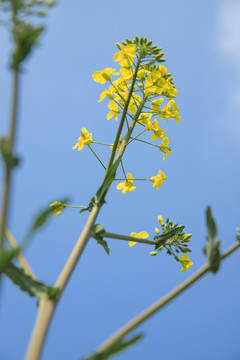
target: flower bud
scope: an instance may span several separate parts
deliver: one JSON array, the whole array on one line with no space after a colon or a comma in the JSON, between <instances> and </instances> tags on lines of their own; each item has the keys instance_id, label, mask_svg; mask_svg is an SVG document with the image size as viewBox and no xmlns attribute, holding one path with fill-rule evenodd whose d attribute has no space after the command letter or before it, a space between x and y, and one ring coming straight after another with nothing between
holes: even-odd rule
<instances>
[{"instance_id":1,"label":"flower bud","mask_svg":"<svg viewBox=\"0 0 240 360\"><path fill-rule=\"evenodd\" d=\"M152 256L156 256L157 254L155 251L153 252L148 253Z\"/></svg>"},{"instance_id":2,"label":"flower bud","mask_svg":"<svg viewBox=\"0 0 240 360\"><path fill-rule=\"evenodd\" d=\"M162 216L160 216L162 215L158 216L158 220L162 227L164 225L164 221Z\"/></svg>"}]
</instances>

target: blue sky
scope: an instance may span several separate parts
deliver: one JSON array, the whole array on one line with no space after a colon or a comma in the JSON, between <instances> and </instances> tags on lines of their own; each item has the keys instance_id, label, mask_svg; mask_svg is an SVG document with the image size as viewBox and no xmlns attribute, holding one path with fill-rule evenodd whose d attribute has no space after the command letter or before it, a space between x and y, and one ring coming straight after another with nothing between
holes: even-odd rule
<instances>
[{"instance_id":1,"label":"blue sky","mask_svg":"<svg viewBox=\"0 0 240 360\"><path fill-rule=\"evenodd\" d=\"M199 268L205 260L202 250L205 241L206 231L204 214L207 206L211 204L224 250L235 241L236 227L240 225L239 208L240 102L240 28L239 23L240 1L147 1L122 1L117 6L110 1L84 3L76 1L61 3L51 11L47 20L47 29L38 47L26 63L21 78L21 90L16 149L22 160L20 166L15 170L8 226L18 241L22 239L34 215L46 205L65 196L69 196L73 205L86 205L102 181L103 171L88 149L78 152L72 150L82 127L87 127L97 141L113 142L117 124L114 119L106 121L107 102L98 103L99 94L106 88L92 80L93 71L116 66L112 56L117 50L115 43L136 36L145 36L163 49L167 60L165 65L172 74L179 93L177 99L182 123L169 122L168 131L173 153L163 162L161 156L151 148L135 145L127 152L125 158L126 170L139 177L150 177L161 169L168 178L159 191L153 190L151 183L137 183L136 191L123 195L112 186L97 222L103 223L107 231L129 235L133 231L147 231L152 237L160 214L186 226L186 232L194 234L191 243L193 268L180 274L180 267L173 259L163 254L153 258L149 256L149 249L139 244L130 249L127 243L114 240L108 241L111 252L110 258L94 240L90 241L74 273L58 306L41 359L78 359L91 352L115 330L177 285ZM172 360L190 357L196 359L238 360L240 356L238 337L240 328L239 309L240 292L236 274L239 269L239 253L235 253L223 262L217 275L207 275L163 310L145 323L136 331L145 333L144 339L137 345L115 358L144 360L148 358ZM53 284L76 241L87 218L87 214L78 215L78 211L70 209L51 221L35 238L24 252L38 279ZM1 335L0 358L6 360L23 359L37 311L36 301L20 291L5 279L0 303ZM6 134L11 92L11 73L7 70L8 58L11 47L6 29L0 28L0 76L1 132ZM96 145L94 149L106 163L108 154L107 150Z\"/></svg>"}]
</instances>

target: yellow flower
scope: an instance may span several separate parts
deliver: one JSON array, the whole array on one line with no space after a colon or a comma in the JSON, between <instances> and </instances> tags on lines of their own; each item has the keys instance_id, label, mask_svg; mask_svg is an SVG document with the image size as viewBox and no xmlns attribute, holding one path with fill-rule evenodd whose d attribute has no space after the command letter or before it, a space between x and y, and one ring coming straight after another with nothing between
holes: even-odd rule
<instances>
[{"instance_id":1,"label":"yellow flower","mask_svg":"<svg viewBox=\"0 0 240 360\"><path fill-rule=\"evenodd\" d=\"M112 100L114 97L114 91L111 91L107 89L108 90L103 91L100 95L100 98L98 102L101 102L106 96L110 99Z\"/></svg>"},{"instance_id":2,"label":"yellow flower","mask_svg":"<svg viewBox=\"0 0 240 360\"><path fill-rule=\"evenodd\" d=\"M123 66L120 68L120 72L122 76L125 80L130 80L133 76L134 72L131 66L127 67L128 66Z\"/></svg>"},{"instance_id":3,"label":"yellow flower","mask_svg":"<svg viewBox=\"0 0 240 360\"><path fill-rule=\"evenodd\" d=\"M111 119L114 115L115 116L115 120L117 121L117 117L120 112L120 111L117 106L117 104L113 101L112 101L108 104L108 108L111 110L107 115L107 120Z\"/></svg>"},{"instance_id":4,"label":"yellow flower","mask_svg":"<svg viewBox=\"0 0 240 360\"><path fill-rule=\"evenodd\" d=\"M55 217L60 214L62 210L66 207L66 205L60 202L55 201L55 202L49 205L50 207L54 206L56 207L54 211L53 217Z\"/></svg>"},{"instance_id":5,"label":"yellow flower","mask_svg":"<svg viewBox=\"0 0 240 360\"><path fill-rule=\"evenodd\" d=\"M160 108L160 104L165 100L162 98L160 99L154 100L151 102L152 106L152 110L153 112L158 114L161 110Z\"/></svg>"},{"instance_id":6,"label":"yellow flower","mask_svg":"<svg viewBox=\"0 0 240 360\"><path fill-rule=\"evenodd\" d=\"M160 230L157 228L155 228L155 230L156 234L160 234Z\"/></svg>"},{"instance_id":7,"label":"yellow flower","mask_svg":"<svg viewBox=\"0 0 240 360\"><path fill-rule=\"evenodd\" d=\"M133 60L133 59L136 55L136 49L134 44L128 44L130 45L123 46L119 52L114 55L114 59L115 61L119 61L119 64L124 67L128 67L132 64Z\"/></svg>"},{"instance_id":8,"label":"yellow flower","mask_svg":"<svg viewBox=\"0 0 240 360\"><path fill-rule=\"evenodd\" d=\"M137 77L144 78L145 74L150 74L150 71L144 69L140 69L137 74Z\"/></svg>"},{"instance_id":9,"label":"yellow flower","mask_svg":"<svg viewBox=\"0 0 240 360\"><path fill-rule=\"evenodd\" d=\"M149 234L147 232L143 231L139 232L141 233L132 232L130 236L133 237L138 238L145 239L149 237ZM129 247L131 247L137 243L133 241L129 241Z\"/></svg>"},{"instance_id":10,"label":"yellow flower","mask_svg":"<svg viewBox=\"0 0 240 360\"><path fill-rule=\"evenodd\" d=\"M181 260L180 262L182 265L183 266L180 271L181 272L185 271L190 268L193 264L190 260L190 259L187 255L183 254L181 255L180 256Z\"/></svg>"},{"instance_id":11,"label":"yellow flower","mask_svg":"<svg viewBox=\"0 0 240 360\"><path fill-rule=\"evenodd\" d=\"M160 65L156 68L161 72L162 76L164 76L166 74L167 70L168 69L164 66Z\"/></svg>"},{"instance_id":12,"label":"yellow flower","mask_svg":"<svg viewBox=\"0 0 240 360\"><path fill-rule=\"evenodd\" d=\"M81 135L78 139L78 141L72 149L74 149L78 147L78 151L80 151L84 146L85 145L89 145L93 142L92 137L92 133L89 133L86 128L82 128L81 131Z\"/></svg>"},{"instance_id":13,"label":"yellow flower","mask_svg":"<svg viewBox=\"0 0 240 360\"><path fill-rule=\"evenodd\" d=\"M150 113L142 112L139 117L138 123L140 124L144 124L149 127L147 128L146 126L146 130L152 130L151 125L151 120L152 114Z\"/></svg>"},{"instance_id":14,"label":"yellow flower","mask_svg":"<svg viewBox=\"0 0 240 360\"><path fill-rule=\"evenodd\" d=\"M164 152L163 162L165 160L166 156L166 155L170 155L171 153L171 149L169 146L168 148L169 138L165 137L163 140L161 146L160 144L160 149L163 153Z\"/></svg>"},{"instance_id":15,"label":"yellow flower","mask_svg":"<svg viewBox=\"0 0 240 360\"><path fill-rule=\"evenodd\" d=\"M151 176L151 180L154 184L153 183L153 188L157 187L158 190L161 186L164 180L168 179L167 178L164 173L160 170L159 170L158 174L156 176L152 177Z\"/></svg>"},{"instance_id":16,"label":"yellow flower","mask_svg":"<svg viewBox=\"0 0 240 360\"><path fill-rule=\"evenodd\" d=\"M111 80L111 74L114 75L119 75L119 73L114 71L116 70L111 68L107 68L102 71L96 71L93 75L93 80L102 84L103 84L107 81Z\"/></svg>"},{"instance_id":17,"label":"yellow flower","mask_svg":"<svg viewBox=\"0 0 240 360\"><path fill-rule=\"evenodd\" d=\"M164 220L162 216L160 214L158 217L158 220L161 226L165 225L164 224Z\"/></svg>"},{"instance_id":18,"label":"yellow flower","mask_svg":"<svg viewBox=\"0 0 240 360\"><path fill-rule=\"evenodd\" d=\"M180 123L179 110L177 105L174 100L170 100L167 105L166 105L158 116L162 119L166 119L167 123L169 119L170 118L175 118L176 122L179 123Z\"/></svg>"},{"instance_id":19,"label":"yellow flower","mask_svg":"<svg viewBox=\"0 0 240 360\"><path fill-rule=\"evenodd\" d=\"M164 90L166 88L167 90L168 85L168 81L163 78L162 75L161 71L160 71L156 69L151 72L151 74L146 78L145 87L145 95L157 94L161 94Z\"/></svg>"},{"instance_id":20,"label":"yellow flower","mask_svg":"<svg viewBox=\"0 0 240 360\"><path fill-rule=\"evenodd\" d=\"M133 185L132 181L133 177L132 174L128 173L127 176L127 180L125 180L125 181L118 184L117 187L118 190L122 190L122 193L125 194L126 194L126 192L134 191L137 188Z\"/></svg>"},{"instance_id":21,"label":"yellow flower","mask_svg":"<svg viewBox=\"0 0 240 360\"><path fill-rule=\"evenodd\" d=\"M153 141L157 139L160 140L163 138L164 138L165 134L164 133L167 129L162 130L161 128L160 130L158 123L156 119L155 119L153 123L152 124L153 135L152 133L151 138ZM146 129L147 131L147 126Z\"/></svg>"}]
</instances>

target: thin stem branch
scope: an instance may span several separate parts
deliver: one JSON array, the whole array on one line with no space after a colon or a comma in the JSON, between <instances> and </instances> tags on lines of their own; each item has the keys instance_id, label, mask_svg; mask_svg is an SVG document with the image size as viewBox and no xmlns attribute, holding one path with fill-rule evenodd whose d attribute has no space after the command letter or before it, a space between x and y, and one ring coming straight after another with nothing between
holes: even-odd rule
<instances>
[{"instance_id":1,"label":"thin stem branch","mask_svg":"<svg viewBox=\"0 0 240 360\"><path fill-rule=\"evenodd\" d=\"M106 170L106 168L102 162L94 151L91 147L92 146L88 145L89 148L100 163L105 170Z\"/></svg>"},{"instance_id":2,"label":"thin stem branch","mask_svg":"<svg viewBox=\"0 0 240 360\"><path fill-rule=\"evenodd\" d=\"M104 238L114 239L128 241L133 241L139 243L150 245L156 245L156 242L152 241L153 240L148 240L140 238L132 237L133 236L128 236L112 233L106 232L104 236Z\"/></svg>"},{"instance_id":3,"label":"thin stem branch","mask_svg":"<svg viewBox=\"0 0 240 360\"><path fill-rule=\"evenodd\" d=\"M146 141L141 139L136 138L136 140L147 144L158 148L159 150L159 146Z\"/></svg>"},{"instance_id":4,"label":"thin stem branch","mask_svg":"<svg viewBox=\"0 0 240 360\"><path fill-rule=\"evenodd\" d=\"M18 106L19 80L19 73L18 69L14 69L13 80L13 86L12 103L10 123L10 129L9 148L11 154L13 152L16 128L17 110ZM4 236L4 230L6 223L7 225L8 206L10 193L11 177L11 168L7 166L6 165L6 170L5 177L3 194L2 211L2 225L0 233L0 252L1 252L3 244Z\"/></svg>"},{"instance_id":5,"label":"thin stem branch","mask_svg":"<svg viewBox=\"0 0 240 360\"><path fill-rule=\"evenodd\" d=\"M142 135L142 134L148 130L144 129L143 131L134 137L132 138L131 139L128 143L127 145L128 145L133 141L137 139L138 139L138 137Z\"/></svg>"},{"instance_id":6,"label":"thin stem branch","mask_svg":"<svg viewBox=\"0 0 240 360\"><path fill-rule=\"evenodd\" d=\"M131 179L131 181L151 181L151 179L145 178L135 178ZM128 180L127 179L127 177L123 178L115 178L114 181Z\"/></svg>"},{"instance_id":7,"label":"thin stem branch","mask_svg":"<svg viewBox=\"0 0 240 360\"><path fill-rule=\"evenodd\" d=\"M121 328L113 335L101 345L97 349L97 353L105 350L121 339L153 315L174 299L189 287L211 270L211 266L207 262L206 264L178 286L146 309ZM240 242L236 242L230 247L221 255L221 259L224 259L240 247Z\"/></svg>"},{"instance_id":8,"label":"thin stem branch","mask_svg":"<svg viewBox=\"0 0 240 360\"><path fill-rule=\"evenodd\" d=\"M124 168L122 160L120 161L123 172L123 173L125 177L125 180L127 178Z\"/></svg>"},{"instance_id":9,"label":"thin stem branch","mask_svg":"<svg viewBox=\"0 0 240 360\"><path fill-rule=\"evenodd\" d=\"M17 256L17 258L20 264L25 271L27 273L30 275L35 279L36 279L36 277L27 261L24 256L20 253ZM4 233L5 237L12 249L16 248L20 248L19 247L15 239L11 233L5 225ZM0 224L2 228L2 217L0 214Z\"/></svg>"}]
</instances>

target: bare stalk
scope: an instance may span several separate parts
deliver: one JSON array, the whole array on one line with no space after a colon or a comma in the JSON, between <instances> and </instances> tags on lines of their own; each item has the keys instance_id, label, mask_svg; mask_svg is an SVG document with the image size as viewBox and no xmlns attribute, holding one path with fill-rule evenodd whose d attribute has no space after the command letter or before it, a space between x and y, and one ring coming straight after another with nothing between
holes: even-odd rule
<instances>
[{"instance_id":1,"label":"bare stalk","mask_svg":"<svg viewBox=\"0 0 240 360\"><path fill-rule=\"evenodd\" d=\"M17 257L18 261L27 274L31 275L32 277L32 278L36 279L36 277L33 272L30 266L25 258L22 254L23 253L19 253L16 257ZM12 248L18 248L18 245L15 239L11 233L5 225L5 229L4 234L6 239ZM2 226L2 217L0 214L0 226Z\"/></svg>"},{"instance_id":2,"label":"bare stalk","mask_svg":"<svg viewBox=\"0 0 240 360\"><path fill-rule=\"evenodd\" d=\"M19 73L18 69L14 69L13 84L13 88L11 113L10 124L10 136L8 145L10 152L11 153L12 153L14 145L16 124L17 113L19 85ZM2 225L0 233L0 251L2 250L4 237L4 229L6 222L7 224L8 207L10 190L11 176L11 170L12 168L6 165L6 171L5 176L3 193L2 210Z\"/></svg>"},{"instance_id":3,"label":"bare stalk","mask_svg":"<svg viewBox=\"0 0 240 360\"><path fill-rule=\"evenodd\" d=\"M91 235L92 228L96 220L102 205L97 203L92 210L81 234L74 248L65 265L54 286L60 288L59 294L54 301L46 298L40 299L39 313L37 317L27 353L26 360L38 360L40 357L49 326L57 304L74 269ZM107 172L112 164L114 159L114 155L116 150L126 115L131 95L133 91L133 86L136 79L137 73L140 64L140 60L135 70L135 73L130 91L129 96L124 108L124 117L122 116L111 154L105 176L106 177ZM143 99L131 123L126 135L125 139L119 149L116 160L122 157L126 147L145 102L145 99ZM107 189L104 196L106 196L108 189Z\"/></svg>"},{"instance_id":4,"label":"bare stalk","mask_svg":"<svg viewBox=\"0 0 240 360\"><path fill-rule=\"evenodd\" d=\"M144 239L140 238L136 238L131 236L127 236L113 233L106 232L104 236L104 238L117 239L117 240L132 241L139 243L150 245L156 245L156 242L154 241Z\"/></svg>"},{"instance_id":5,"label":"bare stalk","mask_svg":"<svg viewBox=\"0 0 240 360\"><path fill-rule=\"evenodd\" d=\"M156 302L150 306L137 316L121 328L114 334L102 344L97 348L97 353L105 350L114 344L125 336L161 309L184 291L198 280L208 272L211 270L209 263L206 264L178 286ZM236 242L230 247L221 255L221 259L224 259L240 247L240 242Z\"/></svg>"}]
</instances>

